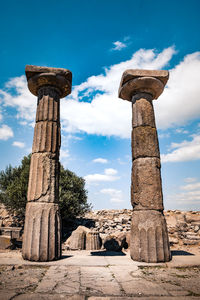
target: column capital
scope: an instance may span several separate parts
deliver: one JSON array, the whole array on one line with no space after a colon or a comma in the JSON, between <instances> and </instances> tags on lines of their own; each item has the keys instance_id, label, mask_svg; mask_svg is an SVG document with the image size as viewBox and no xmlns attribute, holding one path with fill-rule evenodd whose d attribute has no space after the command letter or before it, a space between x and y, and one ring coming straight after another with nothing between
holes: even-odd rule
<instances>
[{"instance_id":1,"label":"column capital","mask_svg":"<svg viewBox=\"0 0 200 300\"><path fill-rule=\"evenodd\" d=\"M30 91L33 95L38 96L38 92L41 87L47 86L51 86L56 88L59 90L60 98L62 98L66 96L71 93L72 75L71 71L67 70L68 69L59 68L41 67L39 66L27 65L25 69L26 76L28 83L28 87Z\"/></svg>"},{"instance_id":2,"label":"column capital","mask_svg":"<svg viewBox=\"0 0 200 300\"><path fill-rule=\"evenodd\" d=\"M120 83L119 92L119 98L121 98L125 100L132 101L132 97L137 94L140 93L146 93L152 95L152 100L157 98L161 95L169 77L169 72L165 70L145 70L133 69L129 69L124 72Z\"/></svg>"}]
</instances>

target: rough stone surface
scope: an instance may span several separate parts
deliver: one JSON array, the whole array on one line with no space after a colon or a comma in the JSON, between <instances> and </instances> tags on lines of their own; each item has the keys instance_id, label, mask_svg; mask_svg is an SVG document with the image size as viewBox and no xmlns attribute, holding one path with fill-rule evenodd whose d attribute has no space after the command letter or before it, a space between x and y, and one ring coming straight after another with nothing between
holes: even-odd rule
<instances>
[{"instance_id":1,"label":"rough stone surface","mask_svg":"<svg viewBox=\"0 0 200 300\"><path fill-rule=\"evenodd\" d=\"M132 129L132 158L133 160L141 157L155 157L160 158L160 156L158 142L157 132L156 128L148 126L140 126Z\"/></svg>"},{"instance_id":2,"label":"rough stone surface","mask_svg":"<svg viewBox=\"0 0 200 300\"><path fill-rule=\"evenodd\" d=\"M81 225L89 224L89 227L99 232L104 248L104 243L109 236L116 241L117 248L118 250L122 239L126 238L126 243L124 249L127 245L129 246L131 224L132 210L128 209L121 210L104 210L92 211L86 214L83 219L82 217L76 219L73 225L76 228ZM200 251L200 212L190 211L169 210L164 212L165 217L167 224L170 246L171 250L191 251L193 252ZM11 236L11 230L15 231L15 227L4 227L7 226L15 226L21 224L16 222L15 216L11 214L2 206L0 209L0 218L4 226L0 228L0 234L3 235L9 231L9 236ZM67 232L67 237L76 229L68 227L63 229L64 236ZM63 243L63 249L70 249L69 242L70 238ZM186 242L190 243L190 241L195 241L194 245L184 244ZM20 227L18 227L20 231L20 238L22 233ZM196 227L199 231L194 231ZM190 233L190 235L185 235L185 233ZM191 240L194 236L196 240ZM197 221L190 221L194 219Z\"/></svg>"},{"instance_id":3,"label":"rough stone surface","mask_svg":"<svg viewBox=\"0 0 200 300\"><path fill-rule=\"evenodd\" d=\"M127 70L123 73L119 89L119 97L125 100L132 101L132 160L131 197L131 201L133 208L130 251L133 259L140 261L152 262L169 261L171 256L170 255L168 236L166 224L164 217L162 213L163 209L162 187L160 169L160 156L158 140L153 107L151 101L158 98L161 94L168 79L169 75L168 71L132 70Z\"/></svg>"},{"instance_id":4,"label":"rough stone surface","mask_svg":"<svg viewBox=\"0 0 200 300\"><path fill-rule=\"evenodd\" d=\"M24 236L26 237L23 241L23 245L22 254L24 259L35 261L49 261L54 260L60 258L61 254L61 223L58 204L50 203L44 203L28 202L26 209L26 216L24 232Z\"/></svg>"},{"instance_id":5,"label":"rough stone surface","mask_svg":"<svg viewBox=\"0 0 200 300\"><path fill-rule=\"evenodd\" d=\"M7 249L11 247L12 243L11 241L11 237L7 236L0 236L0 249Z\"/></svg>"},{"instance_id":6,"label":"rough stone surface","mask_svg":"<svg viewBox=\"0 0 200 300\"><path fill-rule=\"evenodd\" d=\"M88 250L97 250L101 249L101 244L102 246L101 239L98 232L92 231L86 233L86 245L85 249Z\"/></svg>"},{"instance_id":7,"label":"rough stone surface","mask_svg":"<svg viewBox=\"0 0 200 300\"><path fill-rule=\"evenodd\" d=\"M145 92L150 94L156 99L159 97L163 90L168 80L169 76L169 72L164 70L146 70L130 69L128 70L127 70L123 73L119 88L119 98L121 98L125 100L131 101L133 95L138 93L139 92Z\"/></svg>"},{"instance_id":8,"label":"rough stone surface","mask_svg":"<svg viewBox=\"0 0 200 300\"><path fill-rule=\"evenodd\" d=\"M59 68L54 68L35 66L31 65L27 65L25 71L28 82L28 87L31 92L32 93L36 96L38 95L38 91L40 87L47 86L54 86L59 89L60 93L60 98L64 97L71 93L71 88L72 74L70 70Z\"/></svg>"},{"instance_id":9,"label":"rough stone surface","mask_svg":"<svg viewBox=\"0 0 200 300\"><path fill-rule=\"evenodd\" d=\"M155 122L154 112L153 105L151 99L150 101L148 100L143 97L132 103L132 127L145 126L150 126L155 128L156 127Z\"/></svg>"},{"instance_id":10,"label":"rough stone surface","mask_svg":"<svg viewBox=\"0 0 200 300\"><path fill-rule=\"evenodd\" d=\"M130 254L133 260L139 261L152 262L162 262L169 261L171 258L168 239L168 235L166 222L164 217L161 212L153 210L147 210L143 211L134 211L132 217L131 235L131 239Z\"/></svg>"},{"instance_id":11,"label":"rough stone surface","mask_svg":"<svg viewBox=\"0 0 200 300\"><path fill-rule=\"evenodd\" d=\"M132 79L135 79L141 77L153 77L159 79L165 86L167 82L169 77L169 72L165 70L152 70L134 69L129 69L125 71L123 73L120 85L121 86L127 82Z\"/></svg>"},{"instance_id":12,"label":"rough stone surface","mask_svg":"<svg viewBox=\"0 0 200 300\"><path fill-rule=\"evenodd\" d=\"M23 225L23 221L20 216L15 213L8 210L4 205L0 203L0 223L1 227L21 227Z\"/></svg>"},{"instance_id":13,"label":"rough stone surface","mask_svg":"<svg viewBox=\"0 0 200 300\"><path fill-rule=\"evenodd\" d=\"M199 281L200 275L199 256L196 256L196 266L194 263L193 256L180 256L182 263L177 265L178 260L178 256L174 256L171 262L159 265L135 262L131 260L128 254L120 253L114 255L103 251L94 251L90 253L89 251L71 251L64 256L62 261L43 263L34 263L21 260L21 264L17 263L13 264L14 254L12 258L9 252L5 253L0 253L0 263L5 263L5 257L10 257L8 264L0 265L0 299L24 300L29 299L35 300L40 299L60 299L81 300L96 299L94 300L107 299L118 300L143 299L147 300L162 299L176 299L180 300L187 299L199 299L200 291Z\"/></svg>"},{"instance_id":14,"label":"rough stone surface","mask_svg":"<svg viewBox=\"0 0 200 300\"><path fill-rule=\"evenodd\" d=\"M56 154L46 153L33 153L31 158L30 173L29 178L28 193L27 197L28 201L47 202L58 203L58 193L59 195L58 185L59 163Z\"/></svg>"},{"instance_id":15,"label":"rough stone surface","mask_svg":"<svg viewBox=\"0 0 200 300\"><path fill-rule=\"evenodd\" d=\"M84 226L78 226L78 228L72 232L71 236L69 237L65 243L65 247L68 249L75 250L97 250L101 249L102 242L100 237L99 232L92 230Z\"/></svg>"},{"instance_id":16,"label":"rough stone surface","mask_svg":"<svg viewBox=\"0 0 200 300\"><path fill-rule=\"evenodd\" d=\"M60 116L60 100L57 92L52 89L46 88L48 87L42 87L38 92L38 102L36 116L36 122L43 121L50 121L59 122Z\"/></svg>"},{"instance_id":17,"label":"rough stone surface","mask_svg":"<svg viewBox=\"0 0 200 300\"><path fill-rule=\"evenodd\" d=\"M123 248L126 249L128 248L128 244L127 239L128 241L127 234L125 233L119 232L115 232L115 234L111 235L107 235L103 240L103 246L106 250L111 251L121 251Z\"/></svg>"},{"instance_id":18,"label":"rough stone surface","mask_svg":"<svg viewBox=\"0 0 200 300\"><path fill-rule=\"evenodd\" d=\"M83 250L85 249L86 241L86 232L90 230L89 229L83 226L79 226L76 230L72 232L72 234L68 240L67 243L68 247L73 250Z\"/></svg>"},{"instance_id":19,"label":"rough stone surface","mask_svg":"<svg viewBox=\"0 0 200 300\"><path fill-rule=\"evenodd\" d=\"M139 158L133 161L132 170L131 198L131 202L135 210L136 209L154 209L163 210L162 187L161 187L160 164L160 159L156 158L152 158L146 157L148 158Z\"/></svg>"},{"instance_id":20,"label":"rough stone surface","mask_svg":"<svg viewBox=\"0 0 200 300\"><path fill-rule=\"evenodd\" d=\"M34 133L28 190L28 203L26 207L25 224L23 243L23 258L35 261L50 261L60 258L61 254L61 223L58 204L59 190L59 153L61 141L60 134L60 98L64 97L71 92L71 85L72 75L70 70L53 68L33 66L30 65L25 68L29 90L38 97L35 128Z\"/></svg>"},{"instance_id":21,"label":"rough stone surface","mask_svg":"<svg viewBox=\"0 0 200 300\"><path fill-rule=\"evenodd\" d=\"M125 100L132 101L132 98L135 94L140 93L145 93L150 95L154 98L152 99L157 99L161 94L163 92L164 86L163 84L160 80L153 77L141 77L139 78L133 79L128 81L120 88L119 93L119 98L121 98Z\"/></svg>"},{"instance_id":22,"label":"rough stone surface","mask_svg":"<svg viewBox=\"0 0 200 300\"><path fill-rule=\"evenodd\" d=\"M49 121L45 121L43 122L37 122L35 126L34 133L33 145L32 149L32 153L47 152L56 153L59 151L60 147L60 139L61 141L60 134L60 126L55 122Z\"/></svg>"}]
</instances>

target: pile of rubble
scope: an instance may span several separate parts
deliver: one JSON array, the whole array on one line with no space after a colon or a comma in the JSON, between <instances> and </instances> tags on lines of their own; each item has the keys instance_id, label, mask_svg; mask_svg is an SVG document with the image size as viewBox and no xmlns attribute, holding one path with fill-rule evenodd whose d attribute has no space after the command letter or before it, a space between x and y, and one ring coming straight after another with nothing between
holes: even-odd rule
<instances>
[{"instance_id":1,"label":"pile of rubble","mask_svg":"<svg viewBox=\"0 0 200 300\"><path fill-rule=\"evenodd\" d=\"M98 232L102 241L102 247L108 250L115 250L119 251L123 248L129 247L130 243L130 238L131 220L132 210L123 209L125 210L106 210L92 211L88 213L82 218L78 218L76 221L76 225L77 227L81 225L87 226ZM180 249L184 250L192 247L200 250L200 212L190 211L185 212L185 211L174 210L172 211L166 211L164 212L167 223L168 228L169 238L171 249ZM63 245L68 249L70 249L69 239Z\"/></svg>"},{"instance_id":2,"label":"pile of rubble","mask_svg":"<svg viewBox=\"0 0 200 300\"><path fill-rule=\"evenodd\" d=\"M130 244L130 235L132 210L125 209L121 210L104 210L92 211L88 213L83 217L79 217L69 226L64 227L63 237L65 237L63 244L64 249L92 249L96 250L102 248L118 251L128 248ZM190 211L169 210L164 212L167 223L171 249L179 249L183 250L191 247L200 250L200 212ZM3 206L0 206L0 239L9 245L8 240L22 240L22 228L16 217L9 214ZM3 238L7 236L7 239Z\"/></svg>"}]
</instances>

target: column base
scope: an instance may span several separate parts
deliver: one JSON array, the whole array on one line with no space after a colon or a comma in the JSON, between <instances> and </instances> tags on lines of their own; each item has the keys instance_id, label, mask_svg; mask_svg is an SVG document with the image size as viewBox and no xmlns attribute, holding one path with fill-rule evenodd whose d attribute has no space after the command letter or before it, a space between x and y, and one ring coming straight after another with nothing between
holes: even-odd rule
<instances>
[{"instance_id":1,"label":"column base","mask_svg":"<svg viewBox=\"0 0 200 300\"><path fill-rule=\"evenodd\" d=\"M24 232L23 240L22 255L24 259L32 261L50 261L58 259L61 257L61 221L59 212L59 208L58 204L50 203L28 202L26 206L26 214Z\"/></svg>"},{"instance_id":2,"label":"column base","mask_svg":"<svg viewBox=\"0 0 200 300\"><path fill-rule=\"evenodd\" d=\"M159 211L149 210L141 211L133 211L132 220L131 230L130 253L132 259L136 261L140 261L152 263L161 262L166 262L171 260L171 253L170 253L168 236L167 227L164 215Z\"/></svg>"}]
</instances>

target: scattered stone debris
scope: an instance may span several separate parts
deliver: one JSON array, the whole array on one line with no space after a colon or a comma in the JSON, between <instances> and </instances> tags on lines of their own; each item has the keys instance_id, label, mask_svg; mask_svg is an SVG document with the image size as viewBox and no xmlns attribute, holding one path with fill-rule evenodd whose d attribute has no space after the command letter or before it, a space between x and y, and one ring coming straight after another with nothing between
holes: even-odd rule
<instances>
[{"instance_id":1,"label":"scattered stone debris","mask_svg":"<svg viewBox=\"0 0 200 300\"><path fill-rule=\"evenodd\" d=\"M76 229L81 226L84 226L86 232L93 230L98 233L102 241L102 247L106 249L104 243L110 239L115 240L111 248L115 251L119 251L120 247L126 249L126 247L130 245L130 238L131 218L132 210L126 209L121 210L102 210L92 211L88 213L83 217L77 218L70 226L72 227L64 227L64 233L63 231L64 238L63 249L71 249L69 244L70 238L69 238ZM191 247L200 251L200 212L190 211L169 210L164 212L167 223L171 249L186 249ZM11 237L14 235L20 234L20 239L22 239L22 227L13 227L14 223L11 222L11 215L9 218L9 222L7 222L8 218L8 213L4 212L0 217L3 225L0 228L0 248L2 244L1 239L3 240L5 236L8 243L3 249L10 246ZM79 247L75 247L75 249L82 249Z\"/></svg>"}]
</instances>

